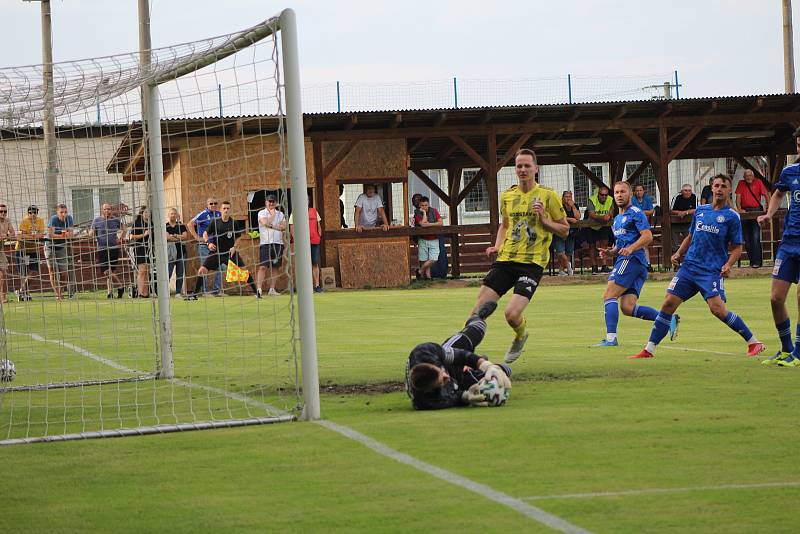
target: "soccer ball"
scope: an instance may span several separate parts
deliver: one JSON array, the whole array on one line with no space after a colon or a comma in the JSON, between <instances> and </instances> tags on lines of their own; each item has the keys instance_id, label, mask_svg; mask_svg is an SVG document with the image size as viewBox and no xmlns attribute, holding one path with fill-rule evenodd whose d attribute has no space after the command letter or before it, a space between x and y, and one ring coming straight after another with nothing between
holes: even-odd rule
<instances>
[{"instance_id":1,"label":"soccer ball","mask_svg":"<svg viewBox=\"0 0 800 534\"><path fill-rule=\"evenodd\" d=\"M485 397L488 406L502 406L507 401L509 396L508 393L502 385L498 383L495 378L489 379L483 378L478 382L479 392Z\"/></svg>"},{"instance_id":2,"label":"soccer ball","mask_svg":"<svg viewBox=\"0 0 800 534\"><path fill-rule=\"evenodd\" d=\"M0 360L0 382L11 382L14 378L16 374L16 369L15 364L10 360L6 359L4 360Z\"/></svg>"}]
</instances>

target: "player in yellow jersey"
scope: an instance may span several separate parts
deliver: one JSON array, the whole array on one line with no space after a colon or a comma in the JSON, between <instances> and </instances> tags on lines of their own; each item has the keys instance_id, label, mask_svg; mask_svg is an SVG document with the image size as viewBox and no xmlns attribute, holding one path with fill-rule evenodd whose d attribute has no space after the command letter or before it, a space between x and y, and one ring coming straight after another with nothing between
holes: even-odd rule
<instances>
[{"instance_id":1,"label":"player in yellow jersey","mask_svg":"<svg viewBox=\"0 0 800 534\"><path fill-rule=\"evenodd\" d=\"M539 185L534 179L539 170L534 151L527 149L520 149L515 156L515 169L519 182L501 194L500 201L501 224L498 229L495 245L487 248L485 253L490 257L496 254L496 258L481 287L472 315L487 301L496 301L513 287L513 293L505 309L505 318L515 333L515 338L505 356L505 362L512 363L518 359L528 338L525 318L523 313L534 293L549 261L549 249L553 234L566 237L569 231L569 225L559 196L551 189Z\"/></svg>"}]
</instances>

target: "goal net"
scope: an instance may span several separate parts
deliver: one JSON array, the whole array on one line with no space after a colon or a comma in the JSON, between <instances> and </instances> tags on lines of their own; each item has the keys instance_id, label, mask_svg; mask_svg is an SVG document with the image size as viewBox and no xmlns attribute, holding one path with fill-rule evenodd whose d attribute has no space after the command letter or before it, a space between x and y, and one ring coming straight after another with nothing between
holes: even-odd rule
<instances>
[{"instance_id":1,"label":"goal net","mask_svg":"<svg viewBox=\"0 0 800 534\"><path fill-rule=\"evenodd\" d=\"M0 303L0 444L231 426L291 420L302 411L299 345L288 217L292 209L288 168L278 17L240 32L150 51L150 65L133 53L53 64L52 78L43 65L0 69L0 237L2 241ZM147 85L158 85L160 125L143 122L143 94ZM160 126L162 170L154 168L150 142ZM169 273L169 300L157 295L159 272ZM259 212L269 207L270 226L259 225ZM253 295L255 281L263 287L263 299ZM210 271L199 277L201 265Z\"/></svg>"}]
</instances>

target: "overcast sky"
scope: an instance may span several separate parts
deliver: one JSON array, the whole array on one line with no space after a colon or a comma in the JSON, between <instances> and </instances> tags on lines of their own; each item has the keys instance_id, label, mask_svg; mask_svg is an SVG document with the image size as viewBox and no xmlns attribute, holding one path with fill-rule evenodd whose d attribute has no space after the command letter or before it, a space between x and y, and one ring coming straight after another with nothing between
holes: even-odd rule
<instances>
[{"instance_id":1,"label":"overcast sky","mask_svg":"<svg viewBox=\"0 0 800 534\"><path fill-rule=\"evenodd\" d=\"M295 9L299 20L301 75L304 87L336 81L378 83L448 79L454 76L463 79L523 79L567 76L642 76L679 70L682 97L783 92L782 20L780 0L524 0L410 0L387 2L379 0L151 0L153 43L158 47L236 31L267 18L287 6ZM62 61L137 50L137 0L52 0L55 61ZM41 62L39 4L13 0L0 0L5 47L0 48L0 66L24 65ZM800 0L794 2L794 18L800 26ZM800 54L800 27L794 43Z\"/></svg>"}]
</instances>

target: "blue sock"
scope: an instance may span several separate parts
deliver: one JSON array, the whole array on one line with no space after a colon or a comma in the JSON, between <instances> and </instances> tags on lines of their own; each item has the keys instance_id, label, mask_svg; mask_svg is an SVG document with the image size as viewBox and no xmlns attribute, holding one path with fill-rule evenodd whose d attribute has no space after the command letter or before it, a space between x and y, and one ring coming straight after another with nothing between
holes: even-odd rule
<instances>
[{"instance_id":1,"label":"blue sock","mask_svg":"<svg viewBox=\"0 0 800 534\"><path fill-rule=\"evenodd\" d=\"M670 324L672 318L672 314L668 314L663 312L658 312L657 317L655 318L653 327L648 341L656 345L658 345L668 333Z\"/></svg>"},{"instance_id":2,"label":"blue sock","mask_svg":"<svg viewBox=\"0 0 800 534\"><path fill-rule=\"evenodd\" d=\"M800 323L797 325L796 341L794 349L793 354L800 355L800 340L797 336L800 336Z\"/></svg>"},{"instance_id":3,"label":"blue sock","mask_svg":"<svg viewBox=\"0 0 800 534\"><path fill-rule=\"evenodd\" d=\"M633 311L633 316L637 318L649 321L654 321L658 315L658 311L651 307L646 306L642 306L636 305Z\"/></svg>"},{"instance_id":4,"label":"blue sock","mask_svg":"<svg viewBox=\"0 0 800 534\"><path fill-rule=\"evenodd\" d=\"M745 341L749 341L752 337L752 333L745 323L739 316L732 312L729 312L724 321L729 327L740 335Z\"/></svg>"},{"instance_id":5,"label":"blue sock","mask_svg":"<svg viewBox=\"0 0 800 534\"><path fill-rule=\"evenodd\" d=\"M619 311L617 299L608 299L604 301L604 308L606 328L607 334L616 334L619 317Z\"/></svg>"},{"instance_id":6,"label":"blue sock","mask_svg":"<svg viewBox=\"0 0 800 534\"><path fill-rule=\"evenodd\" d=\"M779 324L776 324L776 326L781 344L781 348L782 352L792 352L793 346L791 332L790 319L788 319L783 322Z\"/></svg>"}]
</instances>

